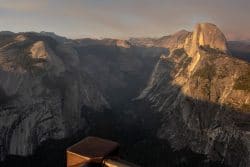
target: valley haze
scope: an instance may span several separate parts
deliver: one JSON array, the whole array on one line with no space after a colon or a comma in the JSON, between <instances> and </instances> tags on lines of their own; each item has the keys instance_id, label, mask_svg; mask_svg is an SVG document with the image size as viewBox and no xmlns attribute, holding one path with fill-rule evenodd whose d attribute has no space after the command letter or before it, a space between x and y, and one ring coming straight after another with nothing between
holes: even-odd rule
<instances>
[{"instance_id":1,"label":"valley haze","mask_svg":"<svg viewBox=\"0 0 250 167\"><path fill-rule=\"evenodd\" d=\"M94 136L120 143L118 154L120 158L143 167L250 167L250 25L249 18L250 0L101 0L0 0L0 163L0 167L46 167L53 166L64 167L67 163L66 149L89 136ZM98 163L93 166L103 166Z\"/></svg>"}]
</instances>

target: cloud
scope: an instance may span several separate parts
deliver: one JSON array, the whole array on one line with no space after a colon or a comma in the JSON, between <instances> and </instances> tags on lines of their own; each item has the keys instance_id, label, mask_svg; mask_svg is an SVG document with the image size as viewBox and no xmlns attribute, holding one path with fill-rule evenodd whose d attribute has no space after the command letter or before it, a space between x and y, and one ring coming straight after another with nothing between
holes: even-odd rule
<instances>
[{"instance_id":1,"label":"cloud","mask_svg":"<svg viewBox=\"0 0 250 167\"><path fill-rule=\"evenodd\" d=\"M250 23L247 21L250 9L250 1L246 0L170 0L83 0L0 0L0 19L4 21L5 27L18 31L28 31L27 26L34 30L45 30L58 32L69 36L86 35L98 37L108 37L123 38L131 36L162 36L183 29L191 30L196 22L212 22L216 24L227 34L240 34L240 36L249 35ZM25 22L25 26L17 23L17 19ZM227 35L231 38L233 35ZM0 28L2 30L3 24Z\"/></svg>"},{"instance_id":2,"label":"cloud","mask_svg":"<svg viewBox=\"0 0 250 167\"><path fill-rule=\"evenodd\" d=\"M0 8L2 9L14 11L19 12L35 12L41 9L47 5L48 4L48 0L41 0L43 1L37 0L5 0L0 0Z\"/></svg>"}]
</instances>

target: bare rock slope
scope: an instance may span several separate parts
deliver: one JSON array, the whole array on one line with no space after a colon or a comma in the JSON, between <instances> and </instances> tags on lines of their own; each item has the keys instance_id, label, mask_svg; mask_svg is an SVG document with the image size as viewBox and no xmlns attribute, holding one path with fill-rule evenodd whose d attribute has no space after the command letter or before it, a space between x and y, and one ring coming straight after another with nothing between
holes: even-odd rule
<instances>
[{"instance_id":1,"label":"bare rock slope","mask_svg":"<svg viewBox=\"0 0 250 167\"><path fill-rule=\"evenodd\" d=\"M0 157L3 159L5 155L9 154L26 156L32 154L36 147L42 142L48 139L60 139L71 135L80 129L87 129L88 125L81 113L85 111L81 108L90 108L96 111L100 111L104 108L108 108L108 104L100 91L90 77L79 70L78 56L73 49L62 43L59 43L50 37L44 36L34 33L24 33L20 34L0 35Z\"/></svg>"},{"instance_id":2,"label":"bare rock slope","mask_svg":"<svg viewBox=\"0 0 250 167\"><path fill-rule=\"evenodd\" d=\"M193 151L207 155L212 160L220 161L225 164L233 166L240 166L245 167L250 165L250 147L249 143L250 139L250 86L250 64L246 62L232 57L229 53L227 46L227 42L224 35L214 24L204 23L196 26L193 32L187 35L179 41L179 44L173 45L166 45L171 51L169 55L162 57L157 64L149 82L147 86L138 98L151 103L155 110L163 115L161 122L162 125L158 132L158 137L169 140L174 149L181 149L187 147L191 148Z\"/></svg>"}]
</instances>

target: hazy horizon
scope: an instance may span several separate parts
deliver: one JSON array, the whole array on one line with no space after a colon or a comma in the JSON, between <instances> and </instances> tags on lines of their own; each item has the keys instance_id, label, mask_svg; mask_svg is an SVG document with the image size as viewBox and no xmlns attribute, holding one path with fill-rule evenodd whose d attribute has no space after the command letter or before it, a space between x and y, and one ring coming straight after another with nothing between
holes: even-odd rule
<instances>
[{"instance_id":1,"label":"hazy horizon","mask_svg":"<svg viewBox=\"0 0 250 167\"><path fill-rule=\"evenodd\" d=\"M200 22L208 22L216 24L225 34L228 40L250 40L250 23L242 20L248 20L248 14L250 10L250 1L246 0L240 0L236 1L230 0L184 0L157 0L153 1L147 0L129 0L125 1L119 0L74 0L70 1L64 0L14 0L10 1L4 0L0 0L0 16L2 23L0 26L0 31L25 32L30 31L41 32L39 31L54 32L59 35L74 39L79 38L119 38L126 39L130 37L159 37L171 34L175 32L183 29L191 31L195 25Z\"/></svg>"}]
</instances>

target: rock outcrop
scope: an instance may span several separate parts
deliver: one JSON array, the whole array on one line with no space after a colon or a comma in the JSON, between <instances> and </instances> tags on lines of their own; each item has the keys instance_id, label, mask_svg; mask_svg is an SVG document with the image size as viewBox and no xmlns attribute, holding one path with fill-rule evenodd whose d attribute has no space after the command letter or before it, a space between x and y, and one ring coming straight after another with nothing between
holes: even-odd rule
<instances>
[{"instance_id":1,"label":"rock outcrop","mask_svg":"<svg viewBox=\"0 0 250 167\"><path fill-rule=\"evenodd\" d=\"M185 30L182 30L177 32L172 35L163 37L159 39L158 38L155 42L155 45L159 46L157 47L161 47L168 48L170 50L176 49L179 48L183 48L185 44L185 41L188 36L190 36L191 33Z\"/></svg>"},{"instance_id":2,"label":"rock outcrop","mask_svg":"<svg viewBox=\"0 0 250 167\"><path fill-rule=\"evenodd\" d=\"M0 137L0 156L2 160L8 154L25 156L32 154L35 149L40 143L49 139L59 139L70 136L80 129L86 130L88 126L82 113L87 112L83 109L89 108L95 111L100 111L109 107L107 102L93 80L85 73L79 71L79 64L76 63L78 56L75 51L62 43L59 43L52 38L33 33L13 34L1 38L0 59Z\"/></svg>"},{"instance_id":3,"label":"rock outcrop","mask_svg":"<svg viewBox=\"0 0 250 167\"><path fill-rule=\"evenodd\" d=\"M227 47L227 43L226 39L224 35L218 28L216 25L207 23L197 24L191 37L187 39L186 40L185 44L186 42L185 49L188 50L189 48L189 54L191 55L198 50L199 47L209 47L214 49L218 49L222 51L223 52L227 53L228 49Z\"/></svg>"},{"instance_id":4,"label":"rock outcrop","mask_svg":"<svg viewBox=\"0 0 250 167\"><path fill-rule=\"evenodd\" d=\"M229 53L226 40L222 32L214 24L205 23L197 25L193 33L187 35L183 46L176 45L169 49L171 50L170 54L159 60L152 75L148 85L141 94L139 98L151 103L154 108L163 115L162 125L158 132L158 136L163 139L167 139L175 149L180 149L188 147L194 151L208 156L210 160L220 161L225 164L233 166L240 166L245 167L250 165L249 134L250 128L249 124L250 116L250 91L249 87L250 83L248 77L249 77L250 67L249 63L233 58Z\"/></svg>"}]
</instances>

